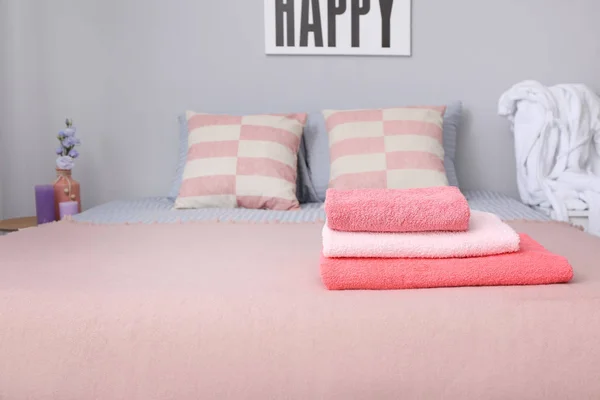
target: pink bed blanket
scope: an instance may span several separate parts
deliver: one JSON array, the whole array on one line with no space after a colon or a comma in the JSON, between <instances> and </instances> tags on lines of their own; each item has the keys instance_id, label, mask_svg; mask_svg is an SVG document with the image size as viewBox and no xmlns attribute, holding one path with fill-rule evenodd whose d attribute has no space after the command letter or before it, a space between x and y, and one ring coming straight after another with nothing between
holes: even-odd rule
<instances>
[{"instance_id":1,"label":"pink bed blanket","mask_svg":"<svg viewBox=\"0 0 600 400\"><path fill-rule=\"evenodd\" d=\"M352 258L435 258L468 257L492 255L515 252L519 250L520 237L517 233L497 216L490 213L473 211L471 215L469 230L464 232L433 232L399 233L343 232L330 229L328 225L324 226L322 234L323 238L323 255L327 257Z\"/></svg>"},{"instance_id":2,"label":"pink bed blanket","mask_svg":"<svg viewBox=\"0 0 600 400\"><path fill-rule=\"evenodd\" d=\"M345 190L329 189L326 196L325 209L329 228L334 230L352 232L420 232L443 231L465 231L469 227L470 210L467 200L457 187L432 187L413 189L371 189Z\"/></svg>"},{"instance_id":3,"label":"pink bed blanket","mask_svg":"<svg viewBox=\"0 0 600 400\"><path fill-rule=\"evenodd\" d=\"M323 256L321 260L321 276L326 287L331 290L391 290L467 286L534 285L562 283L569 282L573 276L572 267L564 257L550 253L527 235L521 235L521 250L514 253L480 257L443 259L403 258L388 259L378 258L330 258Z\"/></svg>"},{"instance_id":4,"label":"pink bed blanket","mask_svg":"<svg viewBox=\"0 0 600 400\"><path fill-rule=\"evenodd\" d=\"M510 223L517 231L527 233L550 251L567 257L575 270L575 279L568 285L449 288L426 290L377 291L327 291L319 274L322 224L199 224L96 226L58 223L0 237L0 400L100 399L104 400L293 399L596 399L600 398L600 340L600 239L557 223Z\"/></svg>"}]
</instances>

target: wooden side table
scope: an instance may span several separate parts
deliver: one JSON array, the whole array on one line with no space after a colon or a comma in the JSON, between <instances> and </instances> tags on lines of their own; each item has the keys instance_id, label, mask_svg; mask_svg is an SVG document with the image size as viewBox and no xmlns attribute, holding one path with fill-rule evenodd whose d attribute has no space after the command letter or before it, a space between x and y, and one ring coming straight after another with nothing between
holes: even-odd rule
<instances>
[{"instance_id":1,"label":"wooden side table","mask_svg":"<svg viewBox=\"0 0 600 400\"><path fill-rule=\"evenodd\" d=\"M25 217L23 218L18 218L6 220L0 220L0 233L6 233L15 232L19 230L38 226L37 225L37 217Z\"/></svg>"}]
</instances>

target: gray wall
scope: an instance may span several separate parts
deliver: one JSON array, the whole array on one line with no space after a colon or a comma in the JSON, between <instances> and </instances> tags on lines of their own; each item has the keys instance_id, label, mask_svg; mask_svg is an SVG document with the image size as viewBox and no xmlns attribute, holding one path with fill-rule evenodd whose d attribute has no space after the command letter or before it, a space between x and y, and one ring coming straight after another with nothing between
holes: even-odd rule
<instances>
[{"instance_id":1,"label":"gray wall","mask_svg":"<svg viewBox=\"0 0 600 400\"><path fill-rule=\"evenodd\" d=\"M600 8L599 0L515 0L493 1L469 0L413 0L413 58L387 58L264 56L263 34L263 0L1 0L9 32L2 44L9 61L3 60L0 127L1 141L2 210L5 217L32 214L33 209L32 185L53 180L55 134L66 116L74 118L84 141L75 175L83 183L85 207L114 199L166 194L173 173L177 145L175 115L186 108L211 112L314 111L322 108L390 106L404 104L442 103L457 99L464 100L469 115L460 137L458 170L461 182L465 188L488 188L516 195L513 143L506 121L495 115L498 95L522 79L536 79L548 84L578 82L600 89L600 24L596 23Z\"/></svg>"},{"instance_id":2,"label":"gray wall","mask_svg":"<svg viewBox=\"0 0 600 400\"><path fill-rule=\"evenodd\" d=\"M3 197L4 180L3 176L6 169L5 162L6 160L3 139L6 133L5 128L6 119L9 112L8 105L8 99L9 85L8 87L9 76L7 67L8 59L8 54L9 34L10 28L8 25L8 4L5 0L0 0L0 220L3 215Z\"/></svg>"}]
</instances>

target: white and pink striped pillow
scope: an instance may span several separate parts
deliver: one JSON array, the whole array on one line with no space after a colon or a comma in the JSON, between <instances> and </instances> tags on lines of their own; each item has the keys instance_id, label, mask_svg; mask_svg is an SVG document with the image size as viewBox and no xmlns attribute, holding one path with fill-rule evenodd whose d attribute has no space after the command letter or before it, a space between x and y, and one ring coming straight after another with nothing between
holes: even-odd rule
<instances>
[{"instance_id":1,"label":"white and pink striped pillow","mask_svg":"<svg viewBox=\"0 0 600 400\"><path fill-rule=\"evenodd\" d=\"M296 195L297 158L304 126L306 122L306 114L235 116L201 114L188 111L187 116L189 139L187 160L183 175L182 185L174 207L179 209L216 207L285 210L292 210L300 208Z\"/></svg>"},{"instance_id":2,"label":"white and pink striped pillow","mask_svg":"<svg viewBox=\"0 0 600 400\"><path fill-rule=\"evenodd\" d=\"M373 110L361 110L339 111L327 110L323 112L329 134L331 165L330 188L343 189L376 188L404 189L449 185L444 166L443 129L443 118L446 107L408 107Z\"/></svg>"}]
</instances>

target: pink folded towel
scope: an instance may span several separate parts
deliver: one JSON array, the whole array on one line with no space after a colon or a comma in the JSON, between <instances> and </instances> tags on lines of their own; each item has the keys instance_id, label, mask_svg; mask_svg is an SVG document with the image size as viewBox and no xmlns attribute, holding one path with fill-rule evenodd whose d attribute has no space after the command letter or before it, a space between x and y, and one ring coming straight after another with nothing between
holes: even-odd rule
<instances>
[{"instance_id":1,"label":"pink folded towel","mask_svg":"<svg viewBox=\"0 0 600 400\"><path fill-rule=\"evenodd\" d=\"M482 257L454 259L391 259L329 258L321 256L321 277L328 290L388 290L469 286L537 285L569 282L573 276L572 267L564 257L551 253L527 235L521 234L521 251L514 253Z\"/></svg>"},{"instance_id":2,"label":"pink folded towel","mask_svg":"<svg viewBox=\"0 0 600 400\"><path fill-rule=\"evenodd\" d=\"M472 211L469 230L464 232L390 233L346 232L332 230L326 224L323 230L323 254L327 257L398 258L449 258L482 256L515 252L519 250L520 239L518 234L509 226L503 222L494 214L476 211Z\"/></svg>"},{"instance_id":3,"label":"pink folded towel","mask_svg":"<svg viewBox=\"0 0 600 400\"><path fill-rule=\"evenodd\" d=\"M344 190L328 189L326 198L325 209L329 226L332 230L355 232L418 232L441 231L464 231L468 229L470 213L470 209L467 201L458 188L452 187L432 187L420 189L372 189Z\"/></svg>"}]
</instances>

